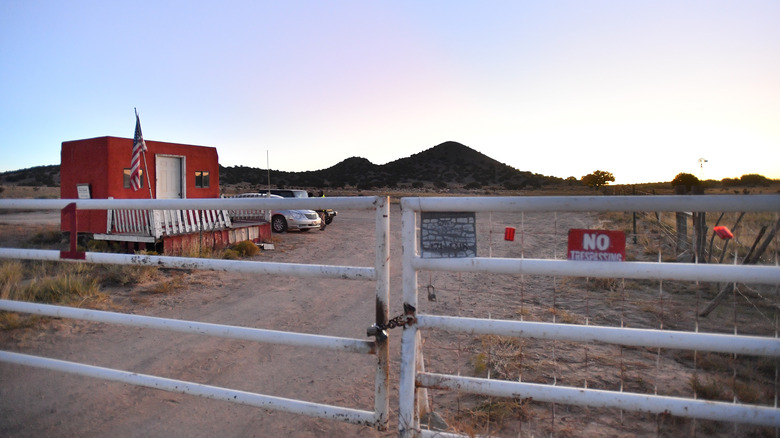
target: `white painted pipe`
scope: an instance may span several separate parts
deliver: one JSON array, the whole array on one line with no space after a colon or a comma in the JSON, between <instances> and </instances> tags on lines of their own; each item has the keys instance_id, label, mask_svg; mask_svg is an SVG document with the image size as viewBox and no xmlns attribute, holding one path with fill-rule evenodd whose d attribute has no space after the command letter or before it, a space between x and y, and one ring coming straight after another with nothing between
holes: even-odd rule
<instances>
[{"instance_id":1,"label":"white painted pipe","mask_svg":"<svg viewBox=\"0 0 780 438\"><path fill-rule=\"evenodd\" d=\"M284 345L307 347L365 354L374 354L374 342L365 340L261 329L163 318L86 309L7 300L0 300L0 310L35 314L60 318L68 318L177 332L208 335L218 337Z\"/></svg>"},{"instance_id":2,"label":"white painted pipe","mask_svg":"<svg viewBox=\"0 0 780 438\"><path fill-rule=\"evenodd\" d=\"M664 211L681 212L702 211L725 212L775 212L780 210L780 195L702 195L700 196L559 196L483 197L428 197L402 198L401 205L404 210L435 212L466 211L473 212L548 212L577 211L581 212L604 211L629 212L636 211Z\"/></svg>"},{"instance_id":3,"label":"white painted pipe","mask_svg":"<svg viewBox=\"0 0 780 438\"><path fill-rule=\"evenodd\" d=\"M398 417L399 437L404 438L412 438L419 426L416 409L415 397L416 393L415 379L418 347L416 343L418 339L416 324L403 327L401 346L401 365L399 379L399 412ZM402 213L402 284L403 302L416 308L418 304L417 291L417 272L412 265L412 261L417 254L416 227L416 215L414 211L406 209Z\"/></svg>"},{"instance_id":4,"label":"white painted pipe","mask_svg":"<svg viewBox=\"0 0 780 438\"><path fill-rule=\"evenodd\" d=\"M528 398L537 401L594 407L617 408L632 411L655 413L666 413L677 416L720 421L746 423L765 426L780 427L780 409L771 407L699 400L665 396L648 395L581 388L554 386L549 385L453 376L430 373L417 373L417 384L430 388L454 390L483 395L523 399Z\"/></svg>"},{"instance_id":5,"label":"white painted pipe","mask_svg":"<svg viewBox=\"0 0 780 438\"><path fill-rule=\"evenodd\" d=\"M780 339L776 338L751 336L685 332L678 331L578 325L568 324L469 318L418 314L418 327L423 328L452 331L473 334L490 334L519 337L579 342L600 342L630 346L694 350L757 356L780 357Z\"/></svg>"},{"instance_id":6,"label":"white painted pipe","mask_svg":"<svg viewBox=\"0 0 780 438\"><path fill-rule=\"evenodd\" d=\"M77 210L115 210L119 209L136 210L246 210L279 209L322 209L327 208L364 210L373 209L383 201L381 197L369 196L367 197L284 198L200 198L178 199L0 199L0 210L9 209L40 210L61 210L71 203L76 203Z\"/></svg>"},{"instance_id":7,"label":"white painted pipe","mask_svg":"<svg viewBox=\"0 0 780 438\"><path fill-rule=\"evenodd\" d=\"M312 417L338 420L353 424L375 427L374 413L365 411L277 397L218 387L191 382L165 378L94 366L9 352L0 351L0 361L46 369L134 385L197 396L267 409L305 415Z\"/></svg>"},{"instance_id":8,"label":"white painted pipe","mask_svg":"<svg viewBox=\"0 0 780 438\"><path fill-rule=\"evenodd\" d=\"M267 262L180 257L133 254L126 254L87 252L84 260L60 259L60 251L26 249L0 248L0 259L21 259L55 261L82 262L104 264L128 264L146 266L170 268L250 273L257 274L281 275L352 280L376 280L376 269L369 267L359 267Z\"/></svg>"},{"instance_id":9,"label":"white painted pipe","mask_svg":"<svg viewBox=\"0 0 780 438\"><path fill-rule=\"evenodd\" d=\"M375 247L376 287L376 298L375 323L385 323L389 320L390 283L390 222L389 199L385 197L377 206L375 213L376 242ZM387 428L390 408L389 403L389 339L376 340L376 351L377 363L375 379L375 394L374 399L376 420L383 430Z\"/></svg>"},{"instance_id":10,"label":"white painted pipe","mask_svg":"<svg viewBox=\"0 0 780 438\"><path fill-rule=\"evenodd\" d=\"M780 267L774 266L674 263L635 262L605 262L538 259L496 258L477 257L473 258L453 258L425 259L417 257L411 262L416 270L487 273L515 275L535 275L603 278L629 278L634 279L699 281L704 282L736 282L752 284L780 284Z\"/></svg>"}]
</instances>

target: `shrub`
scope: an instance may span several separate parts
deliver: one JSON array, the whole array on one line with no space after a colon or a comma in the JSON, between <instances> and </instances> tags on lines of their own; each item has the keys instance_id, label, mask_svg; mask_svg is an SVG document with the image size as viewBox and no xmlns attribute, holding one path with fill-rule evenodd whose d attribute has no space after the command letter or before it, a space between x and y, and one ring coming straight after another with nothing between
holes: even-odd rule
<instances>
[{"instance_id":1,"label":"shrub","mask_svg":"<svg viewBox=\"0 0 780 438\"><path fill-rule=\"evenodd\" d=\"M225 249L222 255L222 259L232 260L236 260L239 259L239 253L232 249Z\"/></svg>"},{"instance_id":2,"label":"shrub","mask_svg":"<svg viewBox=\"0 0 780 438\"><path fill-rule=\"evenodd\" d=\"M740 176L740 180L741 184L747 186L751 187L762 186L769 186L771 182L768 178L758 174L748 174Z\"/></svg>"},{"instance_id":3,"label":"shrub","mask_svg":"<svg viewBox=\"0 0 780 438\"><path fill-rule=\"evenodd\" d=\"M597 170L592 173L584 176L581 178L581 182L585 185L589 187L597 189L608 184L610 182L614 182L615 180L614 175L610 172Z\"/></svg>"},{"instance_id":4,"label":"shrub","mask_svg":"<svg viewBox=\"0 0 780 438\"><path fill-rule=\"evenodd\" d=\"M259 254L260 250L256 244L249 240L245 240L234 245L232 249L241 257L251 257Z\"/></svg>"},{"instance_id":5,"label":"shrub","mask_svg":"<svg viewBox=\"0 0 780 438\"><path fill-rule=\"evenodd\" d=\"M701 184L700 180L695 176L691 174L687 173L680 173L670 182L673 187L679 186L683 186L690 187L697 186Z\"/></svg>"},{"instance_id":6,"label":"shrub","mask_svg":"<svg viewBox=\"0 0 780 438\"><path fill-rule=\"evenodd\" d=\"M103 265L97 273L101 283L122 285L137 284L158 279L160 274L159 268L155 266L127 265Z\"/></svg>"}]
</instances>

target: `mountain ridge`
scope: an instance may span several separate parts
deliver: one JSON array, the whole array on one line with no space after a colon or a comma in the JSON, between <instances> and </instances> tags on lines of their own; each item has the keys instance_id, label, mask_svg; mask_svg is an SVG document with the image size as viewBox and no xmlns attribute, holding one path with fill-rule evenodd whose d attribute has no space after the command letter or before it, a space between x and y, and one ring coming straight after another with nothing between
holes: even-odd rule
<instances>
[{"instance_id":1,"label":"mountain ridge","mask_svg":"<svg viewBox=\"0 0 780 438\"><path fill-rule=\"evenodd\" d=\"M328 168L314 171L296 172L288 172L270 169L271 185L278 187L327 187L336 188L355 187L361 189L404 186L421 187L427 186L444 187L451 185L460 185L470 188L479 188L485 186L494 186L509 189L536 188L546 185L560 183L563 179L515 169L460 143L453 141L448 141L405 158L401 158L379 166L362 157L350 157ZM235 184L243 182L257 185L267 184L267 175L263 169L251 168L243 166L226 167L220 166L220 181L225 184Z\"/></svg>"}]
</instances>

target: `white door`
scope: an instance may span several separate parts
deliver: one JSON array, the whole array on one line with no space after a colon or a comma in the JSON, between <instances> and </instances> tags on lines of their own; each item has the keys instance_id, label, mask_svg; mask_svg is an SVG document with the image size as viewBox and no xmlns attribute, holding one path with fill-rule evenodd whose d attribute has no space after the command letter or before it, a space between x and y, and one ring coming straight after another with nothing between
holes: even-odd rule
<instances>
[{"instance_id":1,"label":"white door","mask_svg":"<svg viewBox=\"0 0 780 438\"><path fill-rule=\"evenodd\" d=\"M182 159L179 157L156 156L156 189L157 199L177 199L182 198Z\"/></svg>"}]
</instances>

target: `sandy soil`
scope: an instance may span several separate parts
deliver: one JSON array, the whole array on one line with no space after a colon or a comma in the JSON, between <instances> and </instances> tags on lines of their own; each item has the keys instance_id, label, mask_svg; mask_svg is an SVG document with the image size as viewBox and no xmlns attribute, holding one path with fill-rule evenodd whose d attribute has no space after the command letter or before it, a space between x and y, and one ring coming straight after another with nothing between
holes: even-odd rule
<instances>
[{"instance_id":1,"label":"sandy soil","mask_svg":"<svg viewBox=\"0 0 780 438\"><path fill-rule=\"evenodd\" d=\"M373 356L351 355L66 320L44 323L41 328L0 332L1 349L279 396L369 410L373 409ZM23 437L43 436L122 437L172 436L311 437L330 436L397 437L396 412L400 331L391 331L391 418L388 431L298 416L178 394L0 363L0 436ZM151 294L143 285L109 290L118 309L124 312L243 326L363 338L374 316L374 286L372 282L300 279L227 273L187 272L185 286L169 294ZM625 385L627 390L690 395L688 366L676 356L658 356L654 350L535 342L510 343L505 340L434 332L424 334L427 371L484 376L490 368L493 377L616 390ZM421 312L474 317L552 321L658 327L657 312L633 312L643 301L627 303L624 285L586 283L584 279L564 279L466 274L420 273ZM431 390L432 408L461 432L497 433L504 436L560 435L645 436L664 435L664 419L614 410L542 405L520 400L485 410L487 399ZM586 214L525 215L492 213L478 216L479 256L564 258L567 229L593 226L596 219ZM368 266L374 258L373 212L342 211L326 231L275 235L276 250L263 252L254 259L265 261ZM397 204L391 206L391 317L401 313L400 210ZM506 225L523 230L513 242L502 240ZM675 423L669 433L689 432L688 426ZM425 300L428 289L436 293L436 301ZM658 293L657 288L644 291L648 297ZM494 422L483 428L486 414ZM676 319L670 304L667 319ZM7 235L13 224L0 229Z\"/></svg>"}]
</instances>

